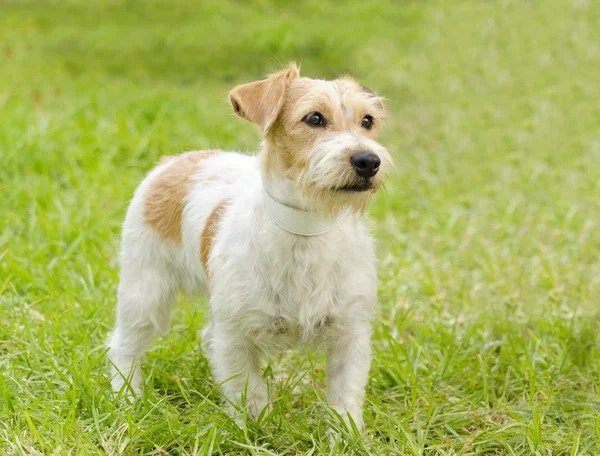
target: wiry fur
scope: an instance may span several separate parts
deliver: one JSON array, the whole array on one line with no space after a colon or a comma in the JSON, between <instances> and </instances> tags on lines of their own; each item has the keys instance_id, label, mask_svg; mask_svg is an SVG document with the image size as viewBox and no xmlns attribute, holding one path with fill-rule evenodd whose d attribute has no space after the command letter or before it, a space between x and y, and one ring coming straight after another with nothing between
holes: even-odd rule
<instances>
[{"instance_id":1,"label":"wiry fur","mask_svg":"<svg viewBox=\"0 0 600 456\"><path fill-rule=\"evenodd\" d=\"M216 380L223 383L223 392L232 403L240 405L246 387L248 412L255 417L270 401L260 372L260 359L286 349L304 345L322 346L328 354L327 398L346 419L349 414L359 427L370 362L370 321L376 301L376 271L373 244L361 216L373 194L380 186L391 160L385 149L375 141L384 119L382 99L347 77L332 82L301 78L295 64L265 80L239 86L230 93L232 104L237 114L260 125L264 135L263 146L259 158L220 152L187 154L161 162L139 186L129 208L123 229L116 329L111 334L109 356L115 368L112 383L118 392L128 379L135 394L141 392L142 381L139 364L153 337L168 330L171 301L180 288L208 291L211 317L205 336ZM276 199L288 205L332 214L348 213L334 229L322 235L309 237L294 235L277 226L265 210L263 187ZM351 155L367 149L382 158L381 170L373 179L369 191L351 192L338 190L358 179L350 164ZM326 128L311 128L301 120L312 111L322 112L329 120ZM372 115L375 123L370 131L360 126L364 115Z\"/></svg>"}]
</instances>

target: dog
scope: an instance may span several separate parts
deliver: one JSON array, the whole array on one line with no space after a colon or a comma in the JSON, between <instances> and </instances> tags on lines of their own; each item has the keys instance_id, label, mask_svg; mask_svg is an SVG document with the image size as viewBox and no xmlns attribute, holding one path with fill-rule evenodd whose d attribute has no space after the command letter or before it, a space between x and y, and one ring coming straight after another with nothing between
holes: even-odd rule
<instances>
[{"instance_id":1,"label":"dog","mask_svg":"<svg viewBox=\"0 0 600 456\"><path fill-rule=\"evenodd\" d=\"M294 347L315 346L327 351L327 401L349 424L351 419L359 429L363 428L362 411L371 360L371 321L377 301L377 280L374 243L364 222L364 213L373 194L382 187L384 176L393 165L389 152L376 141L384 122L385 110L382 98L347 76L329 81L302 77L295 63L265 79L236 86L228 95L235 114L259 126L262 133L262 147L257 157L215 150L191 152L162 159L137 188L129 207L122 230L121 267L115 330L110 335L108 355L113 367L112 384L114 391L128 390L135 395L142 393L140 363L154 336L167 333L172 302L179 290L208 292L210 321L203 333L214 373L233 415L245 408L247 414L256 419L270 402L259 364L264 358Z\"/></svg>"}]
</instances>

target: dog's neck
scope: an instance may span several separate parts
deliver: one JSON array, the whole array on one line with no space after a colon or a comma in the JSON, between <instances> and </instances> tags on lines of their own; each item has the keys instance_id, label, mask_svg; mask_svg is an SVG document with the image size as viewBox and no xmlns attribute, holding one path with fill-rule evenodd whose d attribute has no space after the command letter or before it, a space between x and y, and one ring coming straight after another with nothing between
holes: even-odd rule
<instances>
[{"instance_id":1,"label":"dog's neck","mask_svg":"<svg viewBox=\"0 0 600 456\"><path fill-rule=\"evenodd\" d=\"M292 234L309 237L322 235L330 231L336 227L340 221L339 218L333 218L322 212L312 211L308 210L302 196L296 189L293 181L277 176L272 173L267 174L263 173L262 180L264 192L264 201L267 212L272 219L278 226Z\"/></svg>"},{"instance_id":2,"label":"dog's neck","mask_svg":"<svg viewBox=\"0 0 600 456\"><path fill-rule=\"evenodd\" d=\"M263 188L276 201L289 207L299 211L310 212L304 199L299 191L297 190L293 181L280 176L274 172L262 172L262 178Z\"/></svg>"}]
</instances>

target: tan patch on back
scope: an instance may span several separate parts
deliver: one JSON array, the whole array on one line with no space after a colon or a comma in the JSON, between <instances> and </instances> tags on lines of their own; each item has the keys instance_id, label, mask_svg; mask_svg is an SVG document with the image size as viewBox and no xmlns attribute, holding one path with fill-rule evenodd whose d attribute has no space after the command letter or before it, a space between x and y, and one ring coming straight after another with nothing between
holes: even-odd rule
<instances>
[{"instance_id":1,"label":"tan patch on back","mask_svg":"<svg viewBox=\"0 0 600 456\"><path fill-rule=\"evenodd\" d=\"M184 206L184 200L188 192L188 186L197 168L199 162L215 154L215 151L203 151L199 152L188 152L176 157L164 157L158 165L168 165L161 173L152 180L150 187L145 196L144 218L146 223L154 229L162 238L177 242L181 242L182 215Z\"/></svg>"},{"instance_id":2,"label":"tan patch on back","mask_svg":"<svg viewBox=\"0 0 600 456\"><path fill-rule=\"evenodd\" d=\"M219 202L212 211L207 220L203 230L202 230L200 242L200 258L206 272L208 270L207 264L217 232L219 223L224 213L224 210L230 201L226 199Z\"/></svg>"}]
</instances>

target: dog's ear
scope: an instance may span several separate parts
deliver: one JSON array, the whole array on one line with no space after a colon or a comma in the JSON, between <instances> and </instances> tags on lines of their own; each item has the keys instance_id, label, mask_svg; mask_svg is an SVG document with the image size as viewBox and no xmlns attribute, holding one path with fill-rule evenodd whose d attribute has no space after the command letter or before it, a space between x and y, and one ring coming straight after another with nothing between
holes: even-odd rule
<instances>
[{"instance_id":1,"label":"dog's ear","mask_svg":"<svg viewBox=\"0 0 600 456\"><path fill-rule=\"evenodd\" d=\"M383 102L383 98L379 96L371 89L365 86L360 85L360 87L362 91L366 93L379 109L384 110L385 110L384 104Z\"/></svg>"},{"instance_id":2,"label":"dog's ear","mask_svg":"<svg viewBox=\"0 0 600 456\"><path fill-rule=\"evenodd\" d=\"M260 126L264 135L266 134L279 114L283 105L286 91L289 84L292 80L299 78L299 70L296 64L292 62L287 69L278 72L272 75L267 79L240 85L234 88L229 95L229 99L236 114Z\"/></svg>"}]
</instances>

